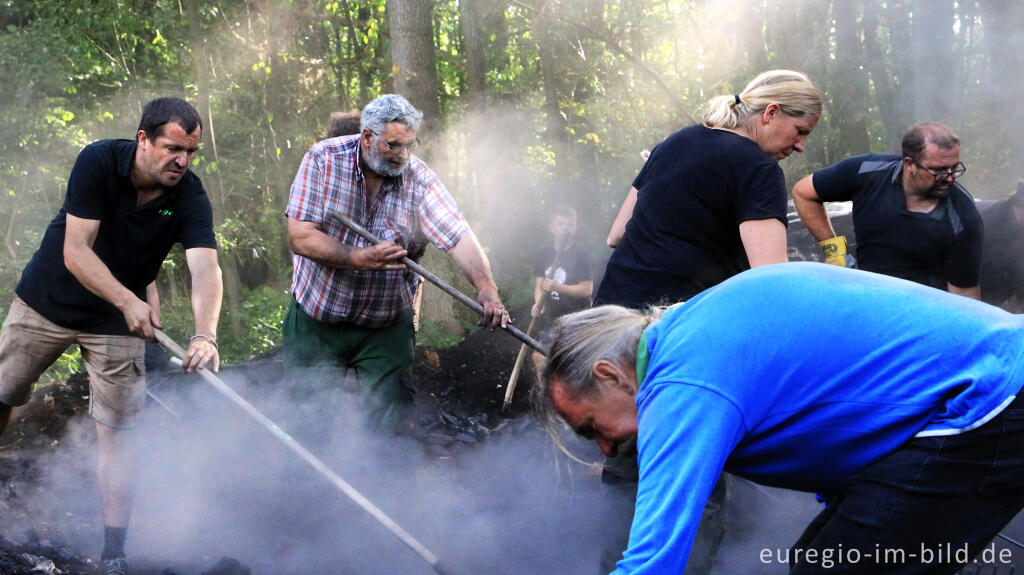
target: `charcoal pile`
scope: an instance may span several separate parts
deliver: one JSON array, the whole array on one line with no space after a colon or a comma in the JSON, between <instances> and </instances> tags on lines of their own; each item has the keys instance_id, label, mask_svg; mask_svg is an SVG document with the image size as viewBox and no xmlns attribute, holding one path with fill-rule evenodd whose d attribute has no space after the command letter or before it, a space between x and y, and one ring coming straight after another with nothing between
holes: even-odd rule
<instances>
[{"instance_id":1,"label":"charcoal pile","mask_svg":"<svg viewBox=\"0 0 1024 575\"><path fill-rule=\"evenodd\" d=\"M95 573L96 567L90 560L77 557L63 541L42 537L32 529L25 533L19 543L0 535L0 573L7 575L82 575Z\"/></svg>"},{"instance_id":2,"label":"charcoal pile","mask_svg":"<svg viewBox=\"0 0 1024 575\"><path fill-rule=\"evenodd\" d=\"M418 349L414 367L414 373L424 441L451 449L475 444L489 436L510 426L518 428L530 425L528 418L523 417L529 410L529 392L535 377L529 358L525 360L511 404L503 410L505 390L521 345L520 341L507 334L477 329L458 345L442 350ZM530 306L526 305L512 311L512 317L520 324L528 324Z\"/></svg>"},{"instance_id":3,"label":"charcoal pile","mask_svg":"<svg viewBox=\"0 0 1024 575\"><path fill-rule=\"evenodd\" d=\"M89 391L87 374L77 372L64 381L39 387L35 390L29 403L20 409L17 415L0 438L0 454L6 450L44 447L49 443L57 442L64 435L68 421L77 416L87 412Z\"/></svg>"}]
</instances>

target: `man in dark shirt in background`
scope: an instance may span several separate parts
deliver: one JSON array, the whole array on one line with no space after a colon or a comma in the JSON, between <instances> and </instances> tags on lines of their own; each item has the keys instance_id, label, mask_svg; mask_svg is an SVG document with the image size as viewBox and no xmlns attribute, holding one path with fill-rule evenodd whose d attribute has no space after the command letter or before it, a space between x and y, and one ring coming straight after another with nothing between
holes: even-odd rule
<instances>
[{"instance_id":1,"label":"man in dark shirt in background","mask_svg":"<svg viewBox=\"0 0 1024 575\"><path fill-rule=\"evenodd\" d=\"M981 292L983 301L994 305L1001 306L1015 313L1024 312L1024 246L1024 180L1017 183L1017 190L1013 195L994 201L979 201L978 207L985 225L985 232L981 278Z\"/></svg>"},{"instance_id":2,"label":"man in dark shirt in background","mask_svg":"<svg viewBox=\"0 0 1024 575\"><path fill-rule=\"evenodd\" d=\"M535 297L531 315L538 318L544 318L546 324L567 313L589 307L593 288L592 266L588 254L576 244L577 214L571 207L563 205L555 206L548 229L553 241L538 253L534 263Z\"/></svg>"},{"instance_id":3,"label":"man in dark shirt in background","mask_svg":"<svg viewBox=\"0 0 1024 575\"><path fill-rule=\"evenodd\" d=\"M852 157L805 177L794 186L792 195L797 212L809 231L825 252L827 262L903 278L960 295L980 299L979 279L981 264L983 229L980 215L970 194L955 180L967 170L960 161L959 139L947 126L933 122L924 122L911 127L902 138L902 157L894 154L868 154ZM824 207L824 201L853 201L853 221L857 247L856 262L847 252L845 237L836 235Z\"/></svg>"},{"instance_id":4,"label":"man in dark shirt in background","mask_svg":"<svg viewBox=\"0 0 1024 575\"><path fill-rule=\"evenodd\" d=\"M335 112L330 115L329 122L330 122L328 131L327 138L333 138L343 136L359 134L360 132L361 110L355 110L348 112Z\"/></svg>"}]
</instances>

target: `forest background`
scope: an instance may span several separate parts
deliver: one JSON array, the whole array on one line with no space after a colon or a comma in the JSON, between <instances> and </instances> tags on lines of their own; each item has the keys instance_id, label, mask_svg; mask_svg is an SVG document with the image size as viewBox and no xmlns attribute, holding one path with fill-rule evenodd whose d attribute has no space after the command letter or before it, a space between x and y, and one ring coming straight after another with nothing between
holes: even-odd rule
<instances>
[{"instance_id":1,"label":"forest background","mask_svg":"<svg viewBox=\"0 0 1024 575\"><path fill-rule=\"evenodd\" d=\"M901 131L918 120L937 120L952 126L962 138L962 159L969 169L962 182L979 199L1008 194L1022 174L1024 110L1020 100L1024 54L1024 1L1018 0L679 0L671 1L579 0L0 0L0 302L9 302L20 273L62 203L71 166L82 146L102 138L133 138L143 102L168 94L189 99L204 117L203 143L191 169L201 177L213 202L226 292L219 339L227 363L265 354L278 345L292 271L283 214L290 185L307 147L326 136L330 112L356 109L381 93L400 92L425 113L420 155L439 173L487 249L503 297L513 309L532 298L532 256L545 240L546 218L554 204L570 204L580 213L580 240L602 263L609 253L602 240L642 161L638 153L700 118L702 104L713 95L736 93L759 71L786 67L806 72L825 94L826 112L802 154L782 162L790 186L808 172L852 154L897 150ZM471 328L474 319L440 291L427 286L419 344L438 347L457 343ZM188 272L180 248L170 254L159 279L166 330L179 341L192 333ZM473 294L447 258L431 248L422 264ZM79 368L74 349L48 373L52 379Z\"/></svg>"}]
</instances>

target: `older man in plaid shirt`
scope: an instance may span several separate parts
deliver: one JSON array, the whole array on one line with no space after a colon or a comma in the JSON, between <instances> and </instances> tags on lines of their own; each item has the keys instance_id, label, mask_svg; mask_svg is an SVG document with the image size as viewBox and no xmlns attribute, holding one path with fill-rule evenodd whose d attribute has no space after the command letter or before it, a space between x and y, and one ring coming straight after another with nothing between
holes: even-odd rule
<instances>
[{"instance_id":1,"label":"older man in plaid shirt","mask_svg":"<svg viewBox=\"0 0 1024 575\"><path fill-rule=\"evenodd\" d=\"M308 367L355 368L373 422L400 423L404 406L411 404L411 391L407 386L413 358L412 302L419 277L400 262L403 257L419 258L429 241L450 254L478 291L478 300L485 309L482 324L492 328L506 325L509 317L501 302L487 260L476 237L437 175L421 160L413 155L422 114L400 95L385 95L366 105L361 116L361 135L330 138L314 145L305 156L291 188L287 211L289 240L295 258L291 291L294 296L284 326L285 364L288 369ZM335 213L344 214L384 241L374 246L330 217Z\"/></svg>"}]
</instances>

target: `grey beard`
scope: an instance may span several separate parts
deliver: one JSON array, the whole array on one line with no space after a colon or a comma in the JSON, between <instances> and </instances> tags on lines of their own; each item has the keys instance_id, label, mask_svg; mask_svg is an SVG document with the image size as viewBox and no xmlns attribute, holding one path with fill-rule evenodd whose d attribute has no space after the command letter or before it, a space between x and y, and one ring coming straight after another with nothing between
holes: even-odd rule
<instances>
[{"instance_id":1,"label":"grey beard","mask_svg":"<svg viewBox=\"0 0 1024 575\"><path fill-rule=\"evenodd\" d=\"M383 176L392 177L400 176L404 172L408 165L408 161L403 162L400 167L396 167L375 149L371 148L366 155L367 164L373 172Z\"/></svg>"}]
</instances>

